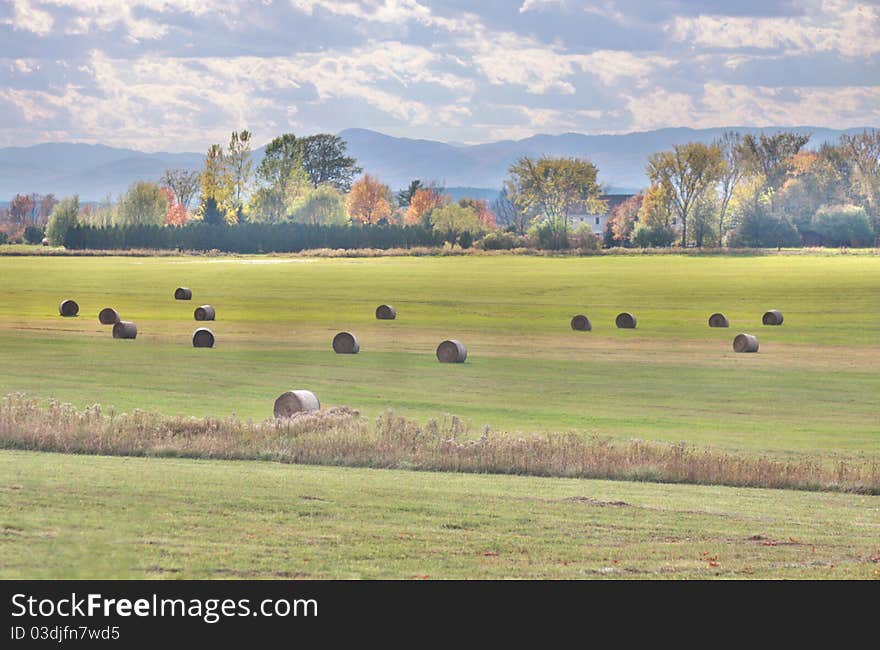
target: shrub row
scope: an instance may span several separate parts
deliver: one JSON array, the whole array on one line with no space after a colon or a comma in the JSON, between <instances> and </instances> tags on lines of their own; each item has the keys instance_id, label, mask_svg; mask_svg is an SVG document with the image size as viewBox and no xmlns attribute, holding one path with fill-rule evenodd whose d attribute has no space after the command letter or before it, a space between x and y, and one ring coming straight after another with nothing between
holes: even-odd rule
<instances>
[{"instance_id":1,"label":"shrub row","mask_svg":"<svg viewBox=\"0 0 880 650\"><path fill-rule=\"evenodd\" d=\"M65 248L77 250L138 249L207 251L212 250L236 253L282 253L324 248L341 249L371 248L375 249L408 248L416 246L432 246L438 243L430 230L420 226L376 225L357 226L313 225L289 222L276 224L246 223L233 226L219 225L197 222L180 227L167 227L152 225L137 225L105 227L78 225L69 228L64 239Z\"/></svg>"}]
</instances>

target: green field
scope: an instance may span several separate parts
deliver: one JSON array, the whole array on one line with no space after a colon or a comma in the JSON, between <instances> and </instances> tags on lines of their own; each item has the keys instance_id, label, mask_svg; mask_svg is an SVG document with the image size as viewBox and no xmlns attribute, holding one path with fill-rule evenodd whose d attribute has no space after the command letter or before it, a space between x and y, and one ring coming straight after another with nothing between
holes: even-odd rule
<instances>
[{"instance_id":1,"label":"green field","mask_svg":"<svg viewBox=\"0 0 880 650\"><path fill-rule=\"evenodd\" d=\"M1 451L0 460L0 579L25 578L342 578L614 578L740 578L877 579L880 574L880 502L877 497L717 487L299 466L260 462L122 458Z\"/></svg>"},{"instance_id":2,"label":"green field","mask_svg":"<svg viewBox=\"0 0 880 650\"><path fill-rule=\"evenodd\" d=\"M74 258L0 257L0 393L18 391L72 402L183 414L263 418L271 416L274 397L291 387L312 389L326 405L350 405L373 417L388 408L420 420L452 412L480 427L516 432L577 430L612 437L685 442L747 452L795 453L804 451L848 455L880 453L880 256L800 256L752 257L663 256L552 258L510 256L350 259L280 258ZM192 349L193 309L204 302L217 307L216 349ZM97 311L112 305L140 328L136 341L113 340L107 327L98 324ZM443 338L461 338L470 353L464 365L438 364L433 351ZM329 344L334 334L345 328L358 334L362 352L356 356L334 355ZM762 350L754 355L733 354L730 341L741 330L759 335ZM57 303L68 296L80 303L80 317L68 320L57 315ZM623 309L638 315L636 331L616 330L613 317ZM761 314L770 307L784 311L785 325L775 328L761 326ZM397 321L376 321L372 311L383 301L398 307ZM591 333L573 333L568 320L581 311L594 322ZM706 319L721 310L732 320L730 330L707 328ZM179 284L193 288L193 302L173 301L172 292Z\"/></svg>"},{"instance_id":3,"label":"green field","mask_svg":"<svg viewBox=\"0 0 880 650\"><path fill-rule=\"evenodd\" d=\"M487 423L497 432L573 431L602 437L688 443L743 455L868 462L880 461L880 257L871 255L781 256L758 257L657 256L560 258L500 256L362 259L191 257L0 257L0 394L15 392L129 412L135 409L171 414L267 419L276 395L293 387L313 390L326 406L348 405L373 418L387 410L422 421L451 413L471 421L473 436ZM0 578L228 578L582 578L877 578L880 573L880 507L876 496L647 483L297 466L266 462L95 457L2 450L0 461ZM216 349L192 349L193 309L204 302L217 307ZM114 340L96 316L107 305L139 325L136 341ZM463 365L439 364L433 351L444 337L464 340L470 355ZM357 333L362 353L336 356L329 343L343 328ZM734 354L730 342L740 330L760 336L759 354ZM613 317L624 309L638 315L637 331L616 330ZM373 309L384 301L398 307L397 321L376 322ZM79 318L60 318L56 307L63 297L79 301ZM573 333L568 320L579 311L590 316L593 332ZM761 314L772 307L785 312L783 327L762 327ZM729 315L731 329L708 329L707 317L717 310ZM193 302L173 301L173 289L181 285L193 288Z\"/></svg>"}]
</instances>

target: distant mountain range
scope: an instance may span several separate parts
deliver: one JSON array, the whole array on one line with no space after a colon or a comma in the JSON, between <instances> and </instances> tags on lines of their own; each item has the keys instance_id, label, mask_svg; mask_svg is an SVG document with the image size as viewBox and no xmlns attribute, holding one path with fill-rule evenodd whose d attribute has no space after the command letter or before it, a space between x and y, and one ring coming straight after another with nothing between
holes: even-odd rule
<instances>
[{"instance_id":1,"label":"distant mountain range","mask_svg":"<svg viewBox=\"0 0 880 650\"><path fill-rule=\"evenodd\" d=\"M449 144L435 141L394 137L366 129L346 129L339 134L348 144L348 149L365 171L375 175L395 190L407 186L412 179L432 180L445 187L456 197L469 195L492 199L499 189L511 163L522 156L576 156L591 159L600 169L600 180L609 192L633 192L647 184L644 172L646 160L651 153L690 141L710 142L728 130L746 132L807 131L812 133L811 148L837 140L842 133L860 132L862 128L842 130L810 127L726 127L709 129L672 128L618 135L588 135L573 133L558 135L537 135L520 140L508 140L476 145ZM58 197L77 194L85 201L119 195L135 180L157 180L167 168L200 169L203 159L202 153L149 153L100 145L72 143L46 143L32 146L0 148L0 200L9 201L15 193L55 193ZM255 165L262 158L262 148L255 152Z\"/></svg>"}]
</instances>

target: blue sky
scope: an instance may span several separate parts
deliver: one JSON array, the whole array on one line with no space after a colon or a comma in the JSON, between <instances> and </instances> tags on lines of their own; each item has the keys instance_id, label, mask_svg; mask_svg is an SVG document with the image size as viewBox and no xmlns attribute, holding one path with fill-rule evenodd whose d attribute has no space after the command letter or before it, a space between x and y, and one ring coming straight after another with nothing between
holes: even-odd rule
<instances>
[{"instance_id":1,"label":"blue sky","mask_svg":"<svg viewBox=\"0 0 880 650\"><path fill-rule=\"evenodd\" d=\"M260 145L280 133L336 132L349 127L371 128L393 135L470 143L526 137L536 133L620 133L670 126L797 125L843 127L880 126L880 7L876 2L833 0L654 0L601 0L589 3L570 0L244 0L0 0L0 147L52 141L92 142L150 150L201 151L213 142L225 142L233 129L249 128Z\"/></svg>"}]
</instances>

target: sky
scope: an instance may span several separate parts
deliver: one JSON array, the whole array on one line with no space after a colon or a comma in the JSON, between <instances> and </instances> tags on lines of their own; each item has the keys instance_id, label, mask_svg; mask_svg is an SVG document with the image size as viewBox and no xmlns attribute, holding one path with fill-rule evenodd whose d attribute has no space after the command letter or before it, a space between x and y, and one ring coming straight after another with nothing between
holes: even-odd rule
<instances>
[{"instance_id":1,"label":"sky","mask_svg":"<svg viewBox=\"0 0 880 650\"><path fill-rule=\"evenodd\" d=\"M0 0L0 146L20 146L52 141L100 143L149 151L203 151L213 142L228 142L230 131L247 128L258 145L286 131L301 135L360 127L398 136L467 143L523 138L538 133L621 133L666 127L767 126L823 126L837 128L880 125L880 2L861 0L596 0L127 0Z\"/></svg>"}]
</instances>

